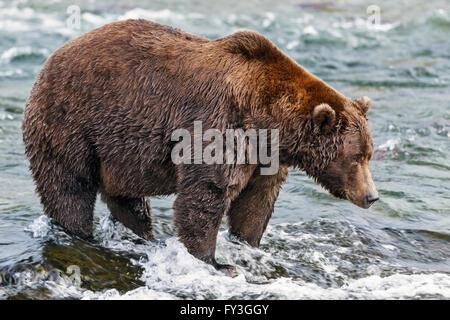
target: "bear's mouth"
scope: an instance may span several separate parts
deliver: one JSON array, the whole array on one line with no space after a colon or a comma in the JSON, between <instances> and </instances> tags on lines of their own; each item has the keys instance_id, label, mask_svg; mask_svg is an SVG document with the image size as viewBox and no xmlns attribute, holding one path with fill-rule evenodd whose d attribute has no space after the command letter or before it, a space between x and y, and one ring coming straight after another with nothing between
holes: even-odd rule
<instances>
[{"instance_id":1,"label":"bear's mouth","mask_svg":"<svg viewBox=\"0 0 450 320\"><path fill-rule=\"evenodd\" d=\"M340 191L336 192L334 193L336 194L333 194L335 197L343 200L349 200L348 196L347 196L346 192L342 191L344 192L338 192Z\"/></svg>"},{"instance_id":2,"label":"bear's mouth","mask_svg":"<svg viewBox=\"0 0 450 320\"><path fill-rule=\"evenodd\" d=\"M355 197L350 194L347 194L347 198L350 202L359 207L365 209L369 209L376 200L378 200L378 197L375 199L371 201L367 201L366 199L360 199L359 197Z\"/></svg>"},{"instance_id":3,"label":"bear's mouth","mask_svg":"<svg viewBox=\"0 0 450 320\"><path fill-rule=\"evenodd\" d=\"M339 199L346 200L350 200L348 196L346 191L342 190L334 190L322 184L323 187L333 196Z\"/></svg>"}]
</instances>

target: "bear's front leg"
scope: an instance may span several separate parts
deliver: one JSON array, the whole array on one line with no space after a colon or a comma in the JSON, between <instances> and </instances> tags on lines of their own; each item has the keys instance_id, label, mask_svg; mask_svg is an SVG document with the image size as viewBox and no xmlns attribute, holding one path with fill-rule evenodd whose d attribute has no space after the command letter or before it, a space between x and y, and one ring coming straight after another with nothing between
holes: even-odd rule
<instances>
[{"instance_id":1,"label":"bear's front leg","mask_svg":"<svg viewBox=\"0 0 450 320\"><path fill-rule=\"evenodd\" d=\"M230 201L226 198L226 190L225 185L220 173L214 172L204 173L205 168L184 167L179 177L178 195L174 203L175 219L175 224L179 238L185 245L189 253L201 260L212 265L217 269L222 271L231 276L237 276L237 271L234 266L218 264L215 259L216 242L219 229L223 215L228 210Z\"/></svg>"},{"instance_id":2,"label":"bear's front leg","mask_svg":"<svg viewBox=\"0 0 450 320\"><path fill-rule=\"evenodd\" d=\"M254 172L247 185L237 198L232 201L228 214L229 232L240 240L244 241L253 246L258 247L263 234L274 209L274 205L282 185L286 179L288 174L288 167L281 166L275 175L261 175L259 169Z\"/></svg>"}]
</instances>

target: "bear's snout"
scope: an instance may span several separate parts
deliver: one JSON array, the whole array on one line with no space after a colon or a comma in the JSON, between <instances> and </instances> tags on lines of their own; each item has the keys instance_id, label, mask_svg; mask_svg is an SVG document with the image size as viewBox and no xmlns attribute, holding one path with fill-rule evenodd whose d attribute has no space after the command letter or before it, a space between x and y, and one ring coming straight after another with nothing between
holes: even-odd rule
<instances>
[{"instance_id":1,"label":"bear's snout","mask_svg":"<svg viewBox=\"0 0 450 320\"><path fill-rule=\"evenodd\" d=\"M375 202L380 199L379 198L378 193L375 191L370 193L365 196L365 206L363 206L367 209L368 208Z\"/></svg>"}]
</instances>

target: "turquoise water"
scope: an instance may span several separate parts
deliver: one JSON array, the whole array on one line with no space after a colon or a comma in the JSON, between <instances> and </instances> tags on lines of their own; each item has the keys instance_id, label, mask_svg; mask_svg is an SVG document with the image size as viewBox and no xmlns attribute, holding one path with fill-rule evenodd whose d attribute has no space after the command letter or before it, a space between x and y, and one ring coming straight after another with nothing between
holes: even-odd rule
<instances>
[{"instance_id":1,"label":"turquoise water","mask_svg":"<svg viewBox=\"0 0 450 320\"><path fill-rule=\"evenodd\" d=\"M446 1L379 1L381 25L368 27L366 9L373 2L367 1L198 1L128 1L118 5L116 1L64 1L0 1L0 298L73 298L96 299L110 298L175 299L191 298L346 299L395 299L450 298L450 4ZM349 97L370 96L374 104L368 115L373 134L376 152L371 162L372 174L382 198L369 210L359 209L348 202L334 199L301 172L293 170L281 193L272 219L259 250L229 240L225 226L219 235L217 254L220 261L237 265L241 274L238 278L228 278L190 256L177 240L171 220L173 197L152 199L155 230L160 241L154 244L142 242L122 226L111 221L104 205L98 201L96 209L96 243L85 243L68 236L44 218L25 160L20 128L24 104L38 71L51 53L69 39L103 24L120 19L139 17L149 19L213 38L244 28L256 30L264 34L299 63ZM67 7L75 4L81 9L80 29L67 25ZM80 281L74 281L73 272L66 269L72 265L80 266Z\"/></svg>"}]
</instances>

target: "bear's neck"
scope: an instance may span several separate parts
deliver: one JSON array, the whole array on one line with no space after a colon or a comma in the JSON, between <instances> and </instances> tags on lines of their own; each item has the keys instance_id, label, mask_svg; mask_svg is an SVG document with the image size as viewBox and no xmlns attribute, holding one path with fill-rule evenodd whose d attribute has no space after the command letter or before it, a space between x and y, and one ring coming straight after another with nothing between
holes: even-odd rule
<instances>
[{"instance_id":1,"label":"bear's neck","mask_svg":"<svg viewBox=\"0 0 450 320\"><path fill-rule=\"evenodd\" d=\"M331 161L337 157L338 149L342 145L343 127L339 121L333 131L325 135L314 130L311 119L303 118L298 122L298 126L294 127L286 126L280 129L280 164L296 168L306 172L311 177L316 178L320 176Z\"/></svg>"}]
</instances>

